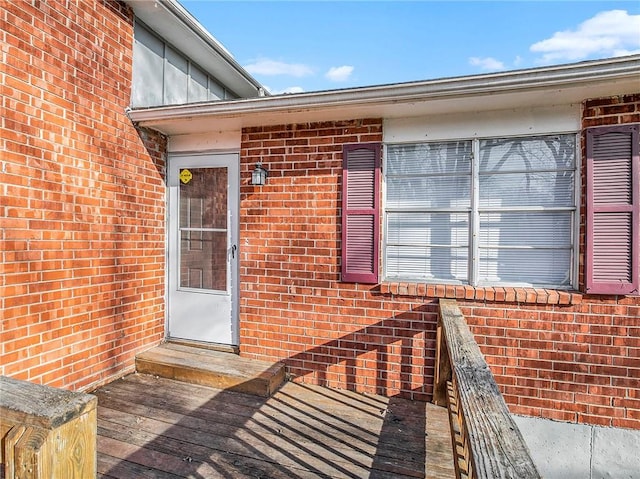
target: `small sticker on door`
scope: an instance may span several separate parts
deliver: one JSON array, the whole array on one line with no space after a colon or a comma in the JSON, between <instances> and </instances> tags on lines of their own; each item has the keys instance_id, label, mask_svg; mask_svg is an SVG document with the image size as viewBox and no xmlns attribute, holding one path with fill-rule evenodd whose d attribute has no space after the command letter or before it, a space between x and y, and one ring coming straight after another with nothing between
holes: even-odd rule
<instances>
[{"instance_id":1,"label":"small sticker on door","mask_svg":"<svg viewBox=\"0 0 640 479\"><path fill-rule=\"evenodd\" d=\"M187 169L182 169L180 172L179 177L181 181L183 184L187 184L192 180L193 176L191 172Z\"/></svg>"}]
</instances>

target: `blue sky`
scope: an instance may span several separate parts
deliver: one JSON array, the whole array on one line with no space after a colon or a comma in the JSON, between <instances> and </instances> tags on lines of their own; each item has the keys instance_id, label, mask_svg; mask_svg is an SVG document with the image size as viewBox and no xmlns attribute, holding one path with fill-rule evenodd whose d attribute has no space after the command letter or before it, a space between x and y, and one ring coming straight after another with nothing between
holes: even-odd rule
<instances>
[{"instance_id":1,"label":"blue sky","mask_svg":"<svg viewBox=\"0 0 640 479\"><path fill-rule=\"evenodd\" d=\"M640 2L636 1L372 1L241 1L179 0L231 53L238 62L273 93L312 91L423 80L519 69L640 53Z\"/></svg>"}]
</instances>

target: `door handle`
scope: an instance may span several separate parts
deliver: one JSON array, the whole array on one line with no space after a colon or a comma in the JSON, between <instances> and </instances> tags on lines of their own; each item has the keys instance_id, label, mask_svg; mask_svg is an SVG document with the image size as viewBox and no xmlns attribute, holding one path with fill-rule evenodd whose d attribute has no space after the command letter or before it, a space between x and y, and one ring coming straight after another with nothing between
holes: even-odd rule
<instances>
[{"instance_id":1,"label":"door handle","mask_svg":"<svg viewBox=\"0 0 640 479\"><path fill-rule=\"evenodd\" d=\"M237 249L237 246L236 245L232 245L231 250L232 259L235 259L235 253Z\"/></svg>"}]
</instances>

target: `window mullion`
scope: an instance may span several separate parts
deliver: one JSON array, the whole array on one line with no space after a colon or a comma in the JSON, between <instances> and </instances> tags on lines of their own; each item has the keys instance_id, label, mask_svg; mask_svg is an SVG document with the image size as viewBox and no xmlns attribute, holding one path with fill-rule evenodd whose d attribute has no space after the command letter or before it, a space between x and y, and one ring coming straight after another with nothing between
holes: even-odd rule
<instances>
[{"instance_id":1,"label":"window mullion","mask_svg":"<svg viewBox=\"0 0 640 479\"><path fill-rule=\"evenodd\" d=\"M469 232L470 236L469 241L469 284L473 286L477 286L479 253L478 247L479 239L479 162L480 155L479 148L479 141L475 138L472 142L471 167L471 201L470 224Z\"/></svg>"}]
</instances>

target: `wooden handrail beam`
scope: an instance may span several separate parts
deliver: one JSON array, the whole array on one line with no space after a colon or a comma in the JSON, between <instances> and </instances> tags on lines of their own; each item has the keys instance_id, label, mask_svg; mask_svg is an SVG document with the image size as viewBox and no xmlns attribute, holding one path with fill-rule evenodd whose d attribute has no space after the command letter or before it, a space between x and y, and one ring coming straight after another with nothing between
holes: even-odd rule
<instances>
[{"instance_id":1,"label":"wooden handrail beam","mask_svg":"<svg viewBox=\"0 0 640 479\"><path fill-rule=\"evenodd\" d=\"M4 467L4 479L95 479L97 466L96 444L97 434L97 398L91 395L58 389L0 376L0 465Z\"/></svg>"},{"instance_id":2,"label":"wooden handrail beam","mask_svg":"<svg viewBox=\"0 0 640 479\"><path fill-rule=\"evenodd\" d=\"M434 403L441 404L445 401L449 404L447 389L447 381L451 381L456 406L455 419L450 409L451 418L459 422L458 428L468 449L467 470L464 474L459 473L459 477L471 477L481 479L537 479L541 477L532 460L525 442L509 411L492 374L455 300L441 299L440 304L436 368L434 383Z\"/></svg>"}]
</instances>

